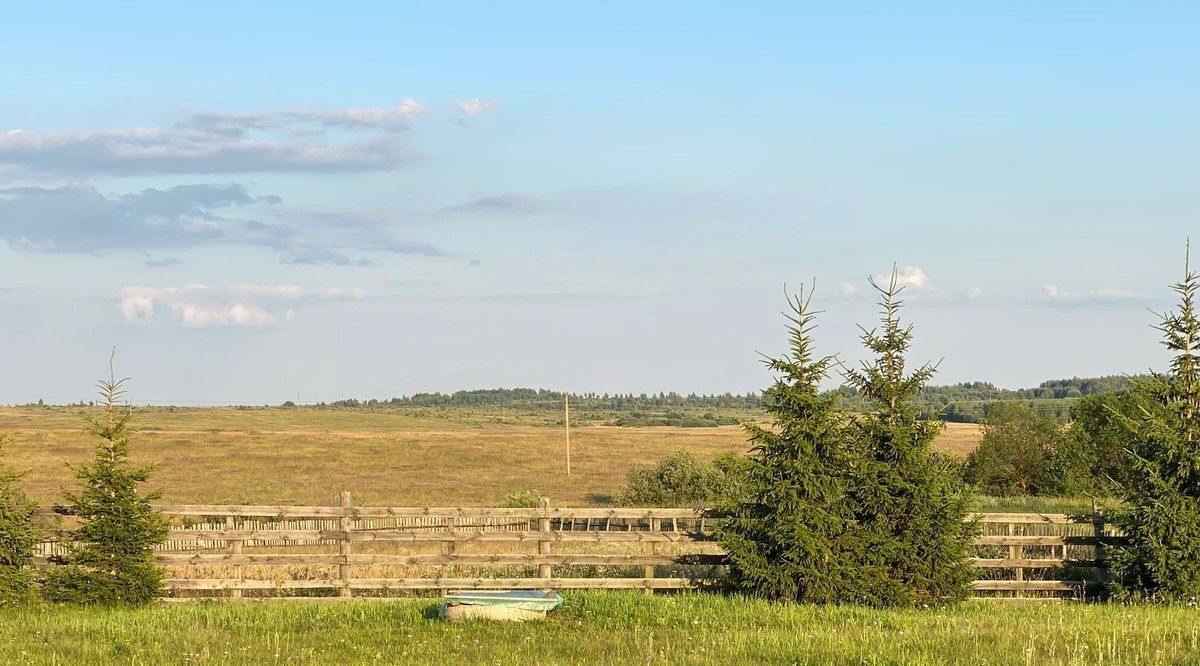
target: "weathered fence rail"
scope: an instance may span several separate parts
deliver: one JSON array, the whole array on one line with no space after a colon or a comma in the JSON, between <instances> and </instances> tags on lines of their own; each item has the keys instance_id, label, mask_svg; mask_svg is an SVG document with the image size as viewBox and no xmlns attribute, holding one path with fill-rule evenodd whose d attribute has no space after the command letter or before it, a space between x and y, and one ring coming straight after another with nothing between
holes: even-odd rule
<instances>
[{"instance_id":1,"label":"weathered fence rail","mask_svg":"<svg viewBox=\"0 0 1200 666\"><path fill-rule=\"evenodd\" d=\"M543 506L536 508L380 507L354 506L345 493L340 506L166 505L159 507L173 522L168 541L157 549L156 560L169 571L166 587L173 596L383 596L407 590L514 588L597 588L658 590L695 588L717 580L725 557L713 539L711 527L720 518L705 510L649 508L568 508ZM1120 539L1094 517L1025 513L989 513L972 516L980 525L973 561L980 573L973 586L978 597L1081 595L1103 579L1103 545ZM44 543L43 555L58 553L58 543ZM69 533L69 525L58 525L59 533Z\"/></svg>"}]
</instances>

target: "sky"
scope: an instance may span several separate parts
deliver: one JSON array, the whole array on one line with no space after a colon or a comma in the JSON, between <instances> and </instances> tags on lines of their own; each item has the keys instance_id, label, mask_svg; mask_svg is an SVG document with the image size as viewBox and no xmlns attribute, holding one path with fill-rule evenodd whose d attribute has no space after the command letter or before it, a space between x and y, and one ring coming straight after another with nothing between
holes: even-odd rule
<instances>
[{"instance_id":1,"label":"sky","mask_svg":"<svg viewBox=\"0 0 1200 666\"><path fill-rule=\"evenodd\" d=\"M1021 388L1052 378L1140 372L1165 365L1151 313L1172 307L1169 285L1183 276L1185 242L1200 217L1200 4L1091 2L803 3L618 2L242 3L23 3L6 8L0 36L0 346L0 402L89 400L114 345L134 403L258 404L520 386L587 392L747 392L771 380L758 355L785 351L784 293L815 282L816 348L854 365L864 359L857 326L873 326L878 310L867 279L896 269L907 287L905 319L914 324L913 362L941 360L935 383L981 381Z\"/></svg>"}]
</instances>

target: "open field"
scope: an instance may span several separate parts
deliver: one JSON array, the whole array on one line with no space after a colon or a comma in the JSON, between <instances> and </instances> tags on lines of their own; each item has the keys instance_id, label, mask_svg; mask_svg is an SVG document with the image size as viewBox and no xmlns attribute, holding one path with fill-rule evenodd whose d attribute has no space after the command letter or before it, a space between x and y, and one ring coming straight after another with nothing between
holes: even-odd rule
<instances>
[{"instance_id":1,"label":"open field","mask_svg":"<svg viewBox=\"0 0 1200 666\"><path fill-rule=\"evenodd\" d=\"M745 449L745 438L739 426L704 428L583 426L571 430L573 476L564 476L564 433L543 415L460 409L440 410L187 409L150 408L136 414L132 449L134 461L159 465L152 485L165 487L165 501L183 503L333 504L341 490L353 490L357 503L402 506L457 504L494 505L510 492L535 489L561 505L600 505L622 486L627 470L682 449L704 459ZM72 482L65 463L85 461L92 447L83 418L96 410L77 408L0 407L0 433L9 432L13 440L7 451L9 461L26 474L26 488L40 502L54 502ZM979 428L970 424L948 424L937 447L963 456L978 443Z\"/></svg>"},{"instance_id":2,"label":"open field","mask_svg":"<svg viewBox=\"0 0 1200 666\"><path fill-rule=\"evenodd\" d=\"M566 606L543 623L510 625L479 622L452 624L434 619L435 602L426 598L384 602L205 603L115 610L56 607L0 610L0 662L12 664L89 663L330 664L334 663L477 664L673 663L700 664L1030 664L1049 665L1191 663L1200 658L1200 628L1194 609L1071 604L1001 605L978 602L947 610L884 611L844 607L785 606L699 594L647 597L638 593L592 592L568 594Z\"/></svg>"}]
</instances>

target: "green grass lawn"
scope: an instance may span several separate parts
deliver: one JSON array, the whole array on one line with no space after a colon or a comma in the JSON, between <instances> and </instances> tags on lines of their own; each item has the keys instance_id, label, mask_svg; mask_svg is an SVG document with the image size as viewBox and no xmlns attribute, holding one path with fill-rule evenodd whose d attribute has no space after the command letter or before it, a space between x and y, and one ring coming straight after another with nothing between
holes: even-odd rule
<instances>
[{"instance_id":1,"label":"green grass lawn","mask_svg":"<svg viewBox=\"0 0 1200 666\"><path fill-rule=\"evenodd\" d=\"M0 664L159 664L163 663L298 664L384 663L411 664L574 664L578 663L783 664L1125 664L1200 663L1200 611L1194 609L1071 604L1013 605L977 602L950 609L908 611L782 606L699 594L648 597L638 593L596 592L567 595L567 605L544 622L514 625L477 622L450 624L435 619L435 601L418 599L392 602L301 603L297 602L181 604L122 610L46 607L0 609Z\"/></svg>"}]
</instances>

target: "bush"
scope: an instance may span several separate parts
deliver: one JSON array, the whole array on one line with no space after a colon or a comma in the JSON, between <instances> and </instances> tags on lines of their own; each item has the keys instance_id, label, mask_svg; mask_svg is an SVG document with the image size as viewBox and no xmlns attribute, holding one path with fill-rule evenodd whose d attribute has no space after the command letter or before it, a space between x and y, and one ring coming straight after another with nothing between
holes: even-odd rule
<instances>
[{"instance_id":1,"label":"bush","mask_svg":"<svg viewBox=\"0 0 1200 666\"><path fill-rule=\"evenodd\" d=\"M100 384L107 409L105 418L92 420L92 432L98 439L92 463L71 467L81 487L77 494L67 494L64 512L77 517L79 522L60 564L66 565L50 572L43 587L43 596L52 601L96 605L141 604L152 601L162 595L162 571L155 565L152 548L166 540L169 525L163 515L153 509L151 502L159 498L161 493L139 494L138 488L148 480L152 467L130 467L128 463L128 439L126 433L132 412L118 410L115 403L123 393L122 382L111 378Z\"/></svg>"},{"instance_id":2,"label":"bush","mask_svg":"<svg viewBox=\"0 0 1200 666\"><path fill-rule=\"evenodd\" d=\"M970 454L965 470L966 479L984 493L1000 496L1053 494L1060 491L1062 484L1053 470L1053 462L1063 438L1062 429L1054 418L1040 415L1027 405L1014 402L995 404L983 423L983 435L978 447Z\"/></svg>"},{"instance_id":3,"label":"bush","mask_svg":"<svg viewBox=\"0 0 1200 666\"><path fill-rule=\"evenodd\" d=\"M663 457L654 467L633 469L627 474L626 487L618 496L618 502L624 506L673 507L704 507L736 494L740 485L743 463L739 456L724 454L708 464L702 463L689 453L682 451Z\"/></svg>"},{"instance_id":4,"label":"bush","mask_svg":"<svg viewBox=\"0 0 1200 666\"><path fill-rule=\"evenodd\" d=\"M537 490L526 490L507 494L500 504L500 508L536 508L540 507L541 495Z\"/></svg>"},{"instance_id":5,"label":"bush","mask_svg":"<svg viewBox=\"0 0 1200 666\"><path fill-rule=\"evenodd\" d=\"M1121 485L1128 481L1129 464L1127 451L1131 434L1129 424L1148 412L1161 411L1161 407L1144 399L1139 391L1124 391L1119 393L1087 396L1074 405L1072 424L1061 439L1054 463L1056 473L1061 480L1062 494L1070 496L1108 496L1118 492Z\"/></svg>"},{"instance_id":6,"label":"bush","mask_svg":"<svg viewBox=\"0 0 1200 666\"><path fill-rule=\"evenodd\" d=\"M36 504L29 499L20 485L21 475L4 463L0 461L0 606L24 602L32 599L33 583L33 574L30 568L33 560L34 549L39 542L40 534L35 522ZM7 442L7 438L0 435L0 450Z\"/></svg>"}]
</instances>

